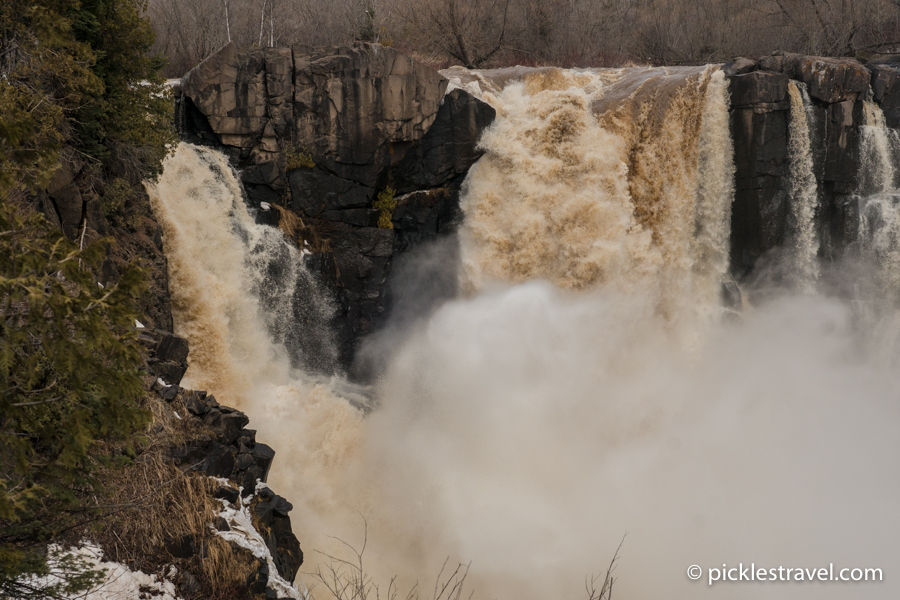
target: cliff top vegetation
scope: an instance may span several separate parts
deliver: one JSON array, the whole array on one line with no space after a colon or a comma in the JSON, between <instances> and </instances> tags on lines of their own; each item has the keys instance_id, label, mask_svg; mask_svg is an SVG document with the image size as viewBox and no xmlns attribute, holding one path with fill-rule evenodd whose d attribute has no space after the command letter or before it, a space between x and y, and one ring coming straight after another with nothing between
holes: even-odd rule
<instances>
[{"instance_id":1,"label":"cliff top vegetation","mask_svg":"<svg viewBox=\"0 0 900 600\"><path fill-rule=\"evenodd\" d=\"M142 362L134 328L136 300L147 286L145 272L135 266L122 268L106 286L98 284L98 274L112 239L92 244L68 240L31 206L66 161L75 160L84 166L78 184L84 193L110 185L122 195L127 185L137 192L143 179L158 174L169 144L176 139L172 123L172 106L159 73L163 60L150 54L155 34L142 14L147 5L141 0L11 0L0 3L0 392L0 597L47 597L84 588L91 584L91 575L77 572L54 589L31 590L22 575L47 573L46 542L97 516L101 485L97 472L127 462L136 435L148 422L148 413L138 405L144 390L138 369Z\"/></svg>"},{"instance_id":2,"label":"cliff top vegetation","mask_svg":"<svg viewBox=\"0 0 900 600\"><path fill-rule=\"evenodd\" d=\"M482 68L516 65L578 67L619 66L630 63L664 65L723 62L740 55L754 57L780 50L812 55L869 57L900 51L900 0L542 0L214 0L149 0L148 13L158 36L154 49L170 58L167 76L178 77L230 40L242 46L284 46L301 43L317 46L342 45L356 40L377 42L394 47L440 69L454 64Z\"/></svg>"}]
</instances>

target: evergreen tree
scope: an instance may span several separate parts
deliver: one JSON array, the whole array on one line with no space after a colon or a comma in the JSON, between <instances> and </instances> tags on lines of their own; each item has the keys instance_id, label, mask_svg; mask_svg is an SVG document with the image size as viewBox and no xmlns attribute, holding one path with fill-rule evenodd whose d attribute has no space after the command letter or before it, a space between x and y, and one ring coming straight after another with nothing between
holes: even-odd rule
<instances>
[{"instance_id":1,"label":"evergreen tree","mask_svg":"<svg viewBox=\"0 0 900 600\"><path fill-rule=\"evenodd\" d=\"M98 285L92 271L99 266L105 251L99 243L80 250L37 215L25 219L4 208L0 210L0 593L14 586L21 573L40 573L47 568L42 546L55 535L96 512L87 499L100 484L92 478L92 470L110 458L109 449L115 440L127 445L129 437L147 422L147 415L135 403L144 391L138 371L142 359L136 342L134 300L144 284L139 268L127 269L116 284L104 288Z\"/></svg>"},{"instance_id":2,"label":"evergreen tree","mask_svg":"<svg viewBox=\"0 0 900 600\"><path fill-rule=\"evenodd\" d=\"M48 573L47 541L79 524L97 518L101 511L94 497L101 486L94 476L98 467L125 460L134 435L147 423L148 415L136 404L144 391L138 371L142 361L134 327L134 301L144 287L144 275L138 267L123 269L116 283L103 289L94 276L107 251L100 243L79 250L41 218L24 208L27 198L49 182L64 146L72 148L112 177L125 178L133 185L158 173L168 147L176 138L172 124L172 105L157 74L162 63L147 55L154 36L142 14L142 0L4 0L0 5L0 598L44 598L88 588L97 575L70 562L61 564L61 577L52 588L32 589L29 576Z\"/></svg>"}]
</instances>

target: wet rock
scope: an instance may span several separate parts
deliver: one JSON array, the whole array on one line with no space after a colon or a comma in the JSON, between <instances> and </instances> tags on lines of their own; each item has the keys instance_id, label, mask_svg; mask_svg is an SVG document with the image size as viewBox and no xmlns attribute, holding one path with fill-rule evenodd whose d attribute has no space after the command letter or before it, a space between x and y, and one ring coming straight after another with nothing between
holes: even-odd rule
<instances>
[{"instance_id":1,"label":"wet rock","mask_svg":"<svg viewBox=\"0 0 900 600\"><path fill-rule=\"evenodd\" d=\"M275 450L265 444L256 443L253 449L251 455L253 462L259 469L261 473L259 477L264 483L267 479L268 473L275 456Z\"/></svg>"},{"instance_id":2,"label":"wet rock","mask_svg":"<svg viewBox=\"0 0 900 600\"><path fill-rule=\"evenodd\" d=\"M789 77L806 84L812 97L827 103L832 103L858 99L868 89L871 77L866 67L854 59L808 56L785 53L778 57L765 57L760 60L760 68L784 73Z\"/></svg>"},{"instance_id":3,"label":"wet rock","mask_svg":"<svg viewBox=\"0 0 900 600\"><path fill-rule=\"evenodd\" d=\"M394 171L395 186L399 194L425 189L440 188L460 175L464 175L483 153L477 146L481 133L495 120L496 112L492 107L462 90L456 89L445 96L434 122L426 134L408 150Z\"/></svg>"},{"instance_id":4,"label":"wet rock","mask_svg":"<svg viewBox=\"0 0 900 600\"><path fill-rule=\"evenodd\" d=\"M289 177L291 192L291 207L299 213L318 218L324 211L331 211L352 208L362 208L367 207L371 204L375 191L372 187L367 187L347 179L326 173L317 169L302 168L291 171Z\"/></svg>"},{"instance_id":5,"label":"wet rock","mask_svg":"<svg viewBox=\"0 0 900 600\"><path fill-rule=\"evenodd\" d=\"M291 529L291 521L287 518L274 518L271 528L271 535L274 539L273 561L280 574L288 581L293 581L303 561L303 554L298 540Z\"/></svg>"},{"instance_id":6,"label":"wet rock","mask_svg":"<svg viewBox=\"0 0 900 600\"><path fill-rule=\"evenodd\" d=\"M282 497L274 494L266 494L267 498L259 501L254 507L254 511L259 517L263 523L270 524L273 522L273 517L287 517L289 512L293 509L292 504ZM264 496L261 492L260 497Z\"/></svg>"},{"instance_id":7,"label":"wet rock","mask_svg":"<svg viewBox=\"0 0 900 600\"><path fill-rule=\"evenodd\" d=\"M155 330L152 335L156 338L157 342L155 350L156 356L160 361L169 361L179 363L183 363L187 361L189 351L189 347L187 339L173 334L169 332Z\"/></svg>"},{"instance_id":8,"label":"wet rock","mask_svg":"<svg viewBox=\"0 0 900 600\"><path fill-rule=\"evenodd\" d=\"M168 384L179 384L187 369L187 359L189 347L186 339L160 329L145 328L139 335L138 341L149 350L148 365L153 373Z\"/></svg>"},{"instance_id":9,"label":"wet rock","mask_svg":"<svg viewBox=\"0 0 900 600\"><path fill-rule=\"evenodd\" d=\"M226 407L221 407L217 408L211 408L203 417L203 422L212 429L219 440L226 444L231 444L236 441L245 425L249 424L249 419L242 413Z\"/></svg>"},{"instance_id":10,"label":"wet rock","mask_svg":"<svg viewBox=\"0 0 900 600\"><path fill-rule=\"evenodd\" d=\"M160 379L174 386L180 383L186 371L187 367L185 363L164 362L150 361L149 365L156 376Z\"/></svg>"}]
</instances>

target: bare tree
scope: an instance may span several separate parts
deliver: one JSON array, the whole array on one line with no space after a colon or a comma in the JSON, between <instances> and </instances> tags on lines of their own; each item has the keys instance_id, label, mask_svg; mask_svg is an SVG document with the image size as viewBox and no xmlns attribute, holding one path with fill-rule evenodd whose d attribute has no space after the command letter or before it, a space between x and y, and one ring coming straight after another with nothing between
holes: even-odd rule
<instances>
[{"instance_id":1,"label":"bare tree","mask_svg":"<svg viewBox=\"0 0 900 600\"><path fill-rule=\"evenodd\" d=\"M510 0L422 0L409 3L405 14L407 22L421 35L420 39L439 52L445 53L466 67L479 69L502 49L507 39L510 20Z\"/></svg>"}]
</instances>

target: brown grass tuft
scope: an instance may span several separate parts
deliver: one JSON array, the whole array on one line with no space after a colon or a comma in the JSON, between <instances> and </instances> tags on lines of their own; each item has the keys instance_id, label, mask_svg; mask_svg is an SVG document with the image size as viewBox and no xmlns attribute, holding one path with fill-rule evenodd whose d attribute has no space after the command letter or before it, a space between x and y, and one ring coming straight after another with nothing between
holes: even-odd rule
<instances>
[{"instance_id":1,"label":"brown grass tuft","mask_svg":"<svg viewBox=\"0 0 900 600\"><path fill-rule=\"evenodd\" d=\"M109 559L149 573L163 574L170 564L190 573L200 582L202 590L190 598L209 600L228 600L246 598L246 582L258 566L258 561L249 552L218 536L213 528L222 504L213 495L219 484L209 477L189 471L190 465L178 468L168 457L168 449L210 434L200 421L189 414L180 396L169 405L153 396L145 400L145 406L154 416L133 462L123 468L110 468L101 474L106 483L106 496L97 499L104 516L71 536L71 542L85 537L99 544ZM186 536L192 537L195 551L191 558L174 558L168 548Z\"/></svg>"},{"instance_id":2,"label":"brown grass tuft","mask_svg":"<svg viewBox=\"0 0 900 600\"><path fill-rule=\"evenodd\" d=\"M279 227L286 236L296 243L298 247L306 249L314 253L326 253L331 251L327 234L306 221L296 213L287 208L275 204L271 206L279 212Z\"/></svg>"}]
</instances>

